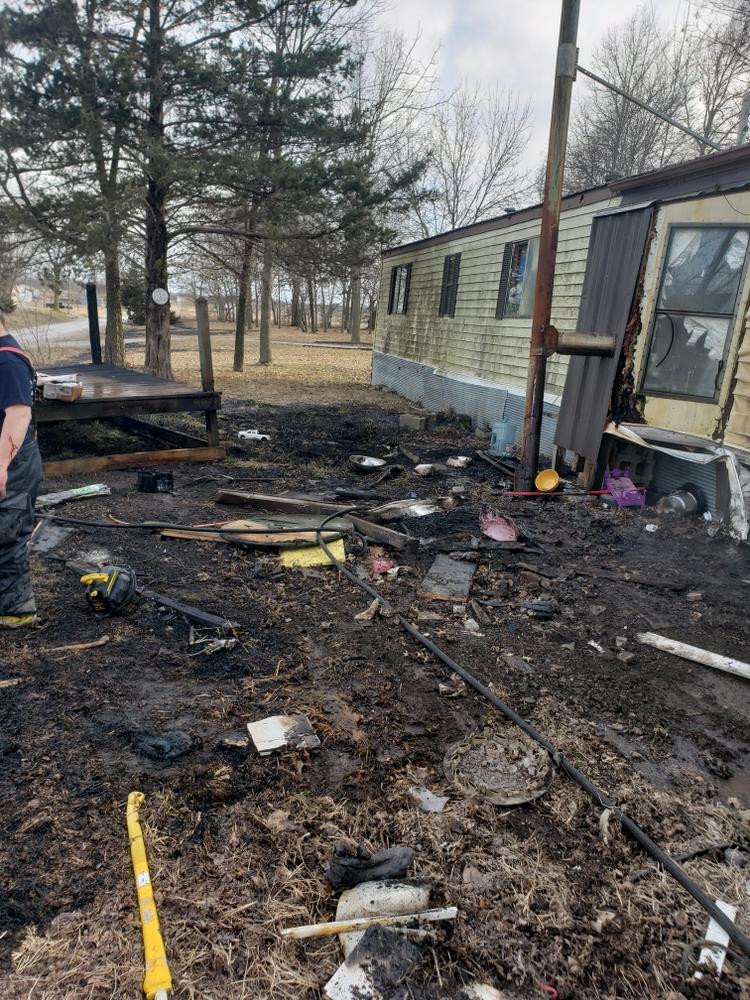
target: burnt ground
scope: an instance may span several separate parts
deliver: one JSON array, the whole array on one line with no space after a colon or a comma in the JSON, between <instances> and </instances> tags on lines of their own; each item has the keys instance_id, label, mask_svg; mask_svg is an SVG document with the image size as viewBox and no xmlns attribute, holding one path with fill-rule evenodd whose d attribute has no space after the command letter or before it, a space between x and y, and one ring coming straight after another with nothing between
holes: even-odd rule
<instances>
[{"instance_id":1,"label":"burnt ground","mask_svg":"<svg viewBox=\"0 0 750 1000\"><path fill-rule=\"evenodd\" d=\"M280 927L334 917L336 898L325 880L325 864L336 843L412 846L417 854L413 874L432 881L434 905L457 905L460 914L452 935L424 949L425 963L393 997L457 997L463 984L479 979L514 997L750 997L750 978L730 955L720 980L684 978L683 955L705 933L707 917L671 879L648 870L650 861L592 801L560 774L537 802L505 809L463 796L443 775L448 747L470 733L503 726L494 708L470 692L451 699L438 692L446 671L391 619L355 620L370 599L333 569L283 570L272 553L229 545L161 538L150 532L81 528L34 567L41 623L29 632L0 636L0 679L22 679L0 690L0 834L3 848L0 995L8 1000L139 996L143 964L125 827L125 801L130 790L143 790L146 837L177 998L318 998L341 958L336 939L293 943L278 938ZM634 633L649 630L747 660L748 550L699 521L664 520L649 512L605 510L596 499L523 500L502 496L500 473L480 462L422 481L402 454L404 474L377 487L383 498L442 496L464 483L466 503L447 514L402 522L409 533L434 539L411 557L387 552L406 568L381 591L438 643L546 734L674 854L703 850L684 867L709 893L744 907L737 920L750 930L744 871L724 863L723 846L748 844L750 684L637 644ZM202 523L242 516L242 509L216 506L217 485L271 492L286 489L328 497L339 484L368 485L346 466L349 453L388 454L399 443L428 462L475 451L473 432L447 419L424 433L400 433L397 413L377 407L273 407L229 402L220 418L230 452L223 464L174 466L176 495L138 495L134 469L49 483L49 489L106 480L114 494L58 509L67 516ZM238 647L208 656L191 644L184 619L144 600L110 620L93 618L68 559L97 557L134 567L142 584L240 623ZM524 551L480 550L472 595L497 601L477 636L451 604L417 596L435 551L471 551L482 510L513 515L527 544ZM259 758L237 739L252 718L306 712L323 743L320 749ZM45 448L61 456L103 447L107 436L93 428L45 438ZM416 784L451 798L443 813L423 813L408 791ZM578 574L589 567L619 577L630 571L659 578L660 586ZM546 621L520 608L526 598L552 599L557 611ZM270 443L237 443L236 430L255 426L271 435ZM105 637L107 644L84 652L55 652L56 647ZM352 539L349 565L365 573L369 558ZM617 638L635 657L619 659Z\"/></svg>"}]
</instances>

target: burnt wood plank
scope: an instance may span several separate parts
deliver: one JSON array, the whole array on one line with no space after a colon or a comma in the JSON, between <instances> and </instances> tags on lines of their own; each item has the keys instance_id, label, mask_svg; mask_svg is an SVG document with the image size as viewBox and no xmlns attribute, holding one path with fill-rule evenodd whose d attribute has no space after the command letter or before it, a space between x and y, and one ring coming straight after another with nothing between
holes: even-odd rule
<instances>
[{"instance_id":1,"label":"burnt wood plank","mask_svg":"<svg viewBox=\"0 0 750 1000\"><path fill-rule=\"evenodd\" d=\"M174 449L111 455L46 462L43 466L45 477L50 478L93 472L116 468L123 468L173 462L210 461L225 459L225 449L205 446L203 447Z\"/></svg>"}]
</instances>

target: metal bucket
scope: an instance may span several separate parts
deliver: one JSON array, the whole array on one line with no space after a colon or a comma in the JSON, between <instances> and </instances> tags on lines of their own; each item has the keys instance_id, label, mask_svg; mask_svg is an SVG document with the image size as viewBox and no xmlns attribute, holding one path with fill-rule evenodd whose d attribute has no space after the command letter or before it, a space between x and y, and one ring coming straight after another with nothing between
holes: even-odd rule
<instances>
[{"instance_id":1,"label":"metal bucket","mask_svg":"<svg viewBox=\"0 0 750 1000\"><path fill-rule=\"evenodd\" d=\"M688 516L698 513L700 504L698 499L692 492L682 489L663 497L657 502L656 509L661 513Z\"/></svg>"}]
</instances>

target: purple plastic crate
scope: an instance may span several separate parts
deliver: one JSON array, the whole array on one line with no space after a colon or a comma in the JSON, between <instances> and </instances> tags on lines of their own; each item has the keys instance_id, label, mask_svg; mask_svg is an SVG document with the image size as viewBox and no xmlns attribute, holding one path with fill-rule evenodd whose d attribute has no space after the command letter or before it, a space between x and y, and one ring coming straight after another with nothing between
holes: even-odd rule
<instances>
[{"instance_id":1,"label":"purple plastic crate","mask_svg":"<svg viewBox=\"0 0 750 1000\"><path fill-rule=\"evenodd\" d=\"M610 469L606 466L603 485L610 493L618 507L645 507L646 488L635 486L626 471L618 468Z\"/></svg>"}]
</instances>

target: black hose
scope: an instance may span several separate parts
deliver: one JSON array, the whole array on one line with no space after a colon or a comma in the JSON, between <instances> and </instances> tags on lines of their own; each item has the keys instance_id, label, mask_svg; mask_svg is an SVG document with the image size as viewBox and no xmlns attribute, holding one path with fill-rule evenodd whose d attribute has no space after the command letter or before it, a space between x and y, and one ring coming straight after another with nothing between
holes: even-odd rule
<instances>
[{"instance_id":1,"label":"black hose","mask_svg":"<svg viewBox=\"0 0 750 1000\"><path fill-rule=\"evenodd\" d=\"M626 814L603 792L558 751L552 742L499 698L493 691L449 656L398 612L396 608L373 587L350 571L332 553L321 534L327 523L336 515L330 515L317 529L318 540L329 559L341 573L388 609L396 612L400 624L412 637L492 704L510 721L546 750L555 764L601 806L610 810L634 840L662 866L699 904L746 954L750 957L750 940L724 912L696 885L676 862L667 854Z\"/></svg>"}]
</instances>

